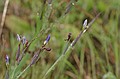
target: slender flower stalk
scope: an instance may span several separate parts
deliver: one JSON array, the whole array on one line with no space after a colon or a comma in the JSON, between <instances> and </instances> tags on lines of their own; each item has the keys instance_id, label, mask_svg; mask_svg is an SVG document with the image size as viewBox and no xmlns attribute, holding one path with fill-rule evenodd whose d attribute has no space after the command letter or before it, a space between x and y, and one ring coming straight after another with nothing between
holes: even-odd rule
<instances>
[{"instance_id":1,"label":"slender flower stalk","mask_svg":"<svg viewBox=\"0 0 120 79\"><path fill-rule=\"evenodd\" d=\"M86 31L91 25L98 17L102 13L100 13L88 24L88 26L87 26L88 28L84 28L77 37L70 45L67 43L66 48L64 50L62 54L55 62L47 71L43 77L44 79L53 69L56 66L59 61L61 61L65 57L65 58L68 58L69 55L70 53L69 50L72 49L73 46L75 45L80 38ZM84 22L84 25L87 25L87 21ZM65 56L66 56L66 57Z\"/></svg>"},{"instance_id":2,"label":"slender flower stalk","mask_svg":"<svg viewBox=\"0 0 120 79\"><path fill-rule=\"evenodd\" d=\"M15 64L15 67L12 74L11 79L14 79L15 72L18 66Z\"/></svg>"},{"instance_id":3,"label":"slender flower stalk","mask_svg":"<svg viewBox=\"0 0 120 79\"><path fill-rule=\"evenodd\" d=\"M20 42L18 46L18 49L16 55L16 60L15 67L12 74L11 79L14 79L15 77L15 72L18 67L19 64L23 57L25 53L28 49L31 44L37 37L33 38L30 42L25 44L25 46L22 51L22 54L20 56L20 46L22 42L22 39L20 37ZM22 71L19 75L20 76L27 70L30 65L26 68L26 69ZM17 39L18 38L21 36L17 35Z\"/></svg>"},{"instance_id":4,"label":"slender flower stalk","mask_svg":"<svg viewBox=\"0 0 120 79\"><path fill-rule=\"evenodd\" d=\"M67 6L64 14L66 15L66 14L70 12L70 9L73 7L71 6L75 6L74 5L75 0L71 0Z\"/></svg>"},{"instance_id":5,"label":"slender flower stalk","mask_svg":"<svg viewBox=\"0 0 120 79\"><path fill-rule=\"evenodd\" d=\"M69 45L69 44L71 37L72 34L70 32L68 35L68 38L64 40L66 41L67 40L66 46L63 52L62 53L62 54L55 62L48 70L45 74L43 78L44 79L49 72L56 66L59 61L61 61L68 51L71 47L71 45Z\"/></svg>"},{"instance_id":6,"label":"slender flower stalk","mask_svg":"<svg viewBox=\"0 0 120 79\"><path fill-rule=\"evenodd\" d=\"M5 79L9 79L9 70L8 69L6 70Z\"/></svg>"},{"instance_id":7,"label":"slender flower stalk","mask_svg":"<svg viewBox=\"0 0 120 79\"><path fill-rule=\"evenodd\" d=\"M18 48L16 55L16 61L17 61L20 55L20 47L21 43L19 43Z\"/></svg>"},{"instance_id":8,"label":"slender flower stalk","mask_svg":"<svg viewBox=\"0 0 120 79\"><path fill-rule=\"evenodd\" d=\"M30 63L30 66L36 63L39 57L40 53L42 50L43 49L39 49L34 55Z\"/></svg>"},{"instance_id":9,"label":"slender flower stalk","mask_svg":"<svg viewBox=\"0 0 120 79\"><path fill-rule=\"evenodd\" d=\"M42 53L42 50L44 50L44 48L42 49L40 49L35 53L29 65L15 78L18 79L28 68L29 70L29 66L30 67L37 62L40 57L39 56L41 51ZM46 50L47 49L45 49L45 50ZM50 51L50 50L49 49L49 51Z\"/></svg>"},{"instance_id":10,"label":"slender flower stalk","mask_svg":"<svg viewBox=\"0 0 120 79\"><path fill-rule=\"evenodd\" d=\"M80 38L84 32L84 31L85 30L81 31L79 35L77 37L71 44L72 47L75 45Z\"/></svg>"},{"instance_id":11,"label":"slender flower stalk","mask_svg":"<svg viewBox=\"0 0 120 79\"><path fill-rule=\"evenodd\" d=\"M15 78L18 79L19 79L19 78L30 66L29 64L20 74Z\"/></svg>"},{"instance_id":12,"label":"slender flower stalk","mask_svg":"<svg viewBox=\"0 0 120 79\"><path fill-rule=\"evenodd\" d=\"M47 71L44 76L43 79L45 79L46 75L47 76L50 71L52 71L59 61L62 59L64 55L61 55L55 62Z\"/></svg>"},{"instance_id":13,"label":"slender flower stalk","mask_svg":"<svg viewBox=\"0 0 120 79\"><path fill-rule=\"evenodd\" d=\"M52 49L50 48L46 48L45 45L49 42L50 38L50 35L48 35L45 41L43 46L36 52L35 53L32 58L30 63L19 75L15 78L18 79L28 68L29 70L29 66L30 67L38 61L40 57L40 53L44 50L49 51ZM23 53L22 51L22 53L18 60L18 64L20 62L23 56L22 54L24 53L26 49L25 49ZM28 48L29 46L34 39L27 45Z\"/></svg>"},{"instance_id":14,"label":"slender flower stalk","mask_svg":"<svg viewBox=\"0 0 120 79\"><path fill-rule=\"evenodd\" d=\"M87 26L87 20L84 21L83 25L83 29L77 37L71 44L72 48L80 38L84 32L85 33L91 26L101 13L99 13Z\"/></svg>"},{"instance_id":15,"label":"slender flower stalk","mask_svg":"<svg viewBox=\"0 0 120 79\"><path fill-rule=\"evenodd\" d=\"M25 46L22 51L21 55L18 57L17 62L19 64L25 54L25 51L26 53L31 44L31 43L37 38L33 39L29 42L26 42Z\"/></svg>"},{"instance_id":16,"label":"slender flower stalk","mask_svg":"<svg viewBox=\"0 0 120 79\"><path fill-rule=\"evenodd\" d=\"M72 6L72 3L69 3L66 8L65 13L66 14L69 12Z\"/></svg>"},{"instance_id":17,"label":"slender flower stalk","mask_svg":"<svg viewBox=\"0 0 120 79\"><path fill-rule=\"evenodd\" d=\"M5 79L9 79L9 65L10 59L8 55L5 56L6 66L6 70Z\"/></svg>"},{"instance_id":18,"label":"slender flower stalk","mask_svg":"<svg viewBox=\"0 0 120 79\"><path fill-rule=\"evenodd\" d=\"M66 46L63 52L62 53L62 54L54 63L47 71L43 77L43 79L45 79L45 78L55 67L59 62L60 61L65 57L63 56L67 56L68 53L71 48L71 44L70 46L68 41L66 45Z\"/></svg>"}]
</instances>

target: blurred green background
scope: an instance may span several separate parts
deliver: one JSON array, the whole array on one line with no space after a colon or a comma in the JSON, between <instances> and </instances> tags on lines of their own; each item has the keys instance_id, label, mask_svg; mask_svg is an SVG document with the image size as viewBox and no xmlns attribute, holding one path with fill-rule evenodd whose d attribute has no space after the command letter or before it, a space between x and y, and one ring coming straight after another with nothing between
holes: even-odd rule
<instances>
[{"instance_id":1,"label":"blurred green background","mask_svg":"<svg viewBox=\"0 0 120 79\"><path fill-rule=\"evenodd\" d=\"M82 25L85 19L88 19L88 24L98 13L102 12L98 19L93 23L91 28L85 33L72 50L70 55L68 59L58 63L54 69L47 75L46 79L103 79L120 79L120 0L66 0L53 0L51 4L48 2L52 0L47 0L45 4L43 4L45 0L10 0L10 2L7 11L5 22L3 29L2 37L0 43L0 79L4 79L5 71L6 70L5 66L5 62L4 55L7 54L10 56L11 69L14 69L15 55L17 48L18 42L16 38L16 34L18 34L26 36L27 40L31 40L37 35L41 36L33 42L29 49L32 53L43 44L44 41L48 34L50 34L51 38L47 46L51 48L52 49L49 53L45 51L46 52L43 52L39 61L28 70L24 73L20 79L42 79L43 76L48 69L57 59L62 53L61 53L64 49L66 42L64 41L67 37L68 33L72 33L72 35L71 42L75 39L82 29ZM3 8L4 10L4 4L5 0L0 0L0 21L1 23ZM31 54L29 54L27 59L25 59L24 64L21 69L22 70L26 67L28 63L30 63ZM71 1L73 1L74 5L69 5ZM68 13L65 14L66 10L69 10Z\"/></svg>"}]
</instances>

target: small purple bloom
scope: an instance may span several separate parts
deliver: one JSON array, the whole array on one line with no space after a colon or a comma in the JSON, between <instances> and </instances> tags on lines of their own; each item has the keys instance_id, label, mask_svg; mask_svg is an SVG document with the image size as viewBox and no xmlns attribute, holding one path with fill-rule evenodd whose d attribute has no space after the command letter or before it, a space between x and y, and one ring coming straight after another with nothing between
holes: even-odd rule
<instances>
[{"instance_id":1,"label":"small purple bloom","mask_svg":"<svg viewBox=\"0 0 120 79\"><path fill-rule=\"evenodd\" d=\"M87 26L87 19L86 19L83 24L83 27L86 28Z\"/></svg>"},{"instance_id":2,"label":"small purple bloom","mask_svg":"<svg viewBox=\"0 0 120 79\"><path fill-rule=\"evenodd\" d=\"M26 44L27 41L25 36L23 36L22 39L22 43L25 44Z\"/></svg>"},{"instance_id":3,"label":"small purple bloom","mask_svg":"<svg viewBox=\"0 0 120 79\"><path fill-rule=\"evenodd\" d=\"M17 34L17 39L20 43L21 39L20 36L21 35Z\"/></svg>"},{"instance_id":4,"label":"small purple bloom","mask_svg":"<svg viewBox=\"0 0 120 79\"><path fill-rule=\"evenodd\" d=\"M41 50L40 48L36 53L35 51L34 57L33 55L32 59L30 63L30 66L36 63L39 58L39 57Z\"/></svg>"},{"instance_id":5,"label":"small purple bloom","mask_svg":"<svg viewBox=\"0 0 120 79\"><path fill-rule=\"evenodd\" d=\"M9 65L9 56L7 54L5 57L6 65Z\"/></svg>"},{"instance_id":6,"label":"small purple bloom","mask_svg":"<svg viewBox=\"0 0 120 79\"><path fill-rule=\"evenodd\" d=\"M49 34L44 42L44 45L48 43L50 39L50 34Z\"/></svg>"}]
</instances>

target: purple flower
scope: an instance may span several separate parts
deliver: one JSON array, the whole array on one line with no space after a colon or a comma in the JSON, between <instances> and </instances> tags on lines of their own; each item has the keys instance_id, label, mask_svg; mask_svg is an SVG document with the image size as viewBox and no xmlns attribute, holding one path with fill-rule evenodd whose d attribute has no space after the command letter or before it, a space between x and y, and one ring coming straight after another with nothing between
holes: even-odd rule
<instances>
[{"instance_id":1,"label":"purple flower","mask_svg":"<svg viewBox=\"0 0 120 79\"><path fill-rule=\"evenodd\" d=\"M87 19L86 19L83 24L83 27L86 28L87 28Z\"/></svg>"},{"instance_id":2,"label":"purple flower","mask_svg":"<svg viewBox=\"0 0 120 79\"><path fill-rule=\"evenodd\" d=\"M26 44L27 41L25 36L23 36L22 39L22 43L25 44Z\"/></svg>"},{"instance_id":3,"label":"purple flower","mask_svg":"<svg viewBox=\"0 0 120 79\"><path fill-rule=\"evenodd\" d=\"M9 56L7 54L5 57L6 65L9 65Z\"/></svg>"},{"instance_id":4,"label":"purple flower","mask_svg":"<svg viewBox=\"0 0 120 79\"><path fill-rule=\"evenodd\" d=\"M45 45L49 42L50 38L50 34L49 34L44 42L44 46Z\"/></svg>"},{"instance_id":5,"label":"purple flower","mask_svg":"<svg viewBox=\"0 0 120 79\"><path fill-rule=\"evenodd\" d=\"M21 39L21 38L19 34L17 34L17 39L20 43Z\"/></svg>"},{"instance_id":6,"label":"purple flower","mask_svg":"<svg viewBox=\"0 0 120 79\"><path fill-rule=\"evenodd\" d=\"M41 51L41 49L39 49L36 53L35 51L34 57L33 55L32 59L30 63L30 66L36 63L39 58L39 55Z\"/></svg>"}]
</instances>

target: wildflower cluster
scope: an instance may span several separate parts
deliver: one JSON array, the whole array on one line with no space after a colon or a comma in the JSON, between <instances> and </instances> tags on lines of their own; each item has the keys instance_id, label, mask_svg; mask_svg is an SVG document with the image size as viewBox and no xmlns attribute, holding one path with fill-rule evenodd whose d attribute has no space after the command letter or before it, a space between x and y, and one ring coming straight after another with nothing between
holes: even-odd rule
<instances>
[{"instance_id":1,"label":"wildflower cluster","mask_svg":"<svg viewBox=\"0 0 120 79\"><path fill-rule=\"evenodd\" d=\"M20 36L18 33L17 35L17 39L19 43L18 46L16 54L16 63L15 61L16 66L10 79L15 79L13 78L17 79L30 67L34 64L39 60L40 56L39 56L41 52L45 50L45 51L49 51L52 49L48 47L46 47L47 42L48 43L50 39L50 34L49 34L43 43L43 45L39 48L38 49L35 53L34 51L33 57L32 57L30 62L26 68L20 73L16 76L15 77L15 72L21 61L28 51L29 54L29 48L31 44L36 38L30 41L27 40L25 36ZM8 55L5 56L6 66L6 67L8 71L10 60L10 59ZM8 75L9 73L7 70L7 75L5 76L9 78Z\"/></svg>"}]
</instances>

